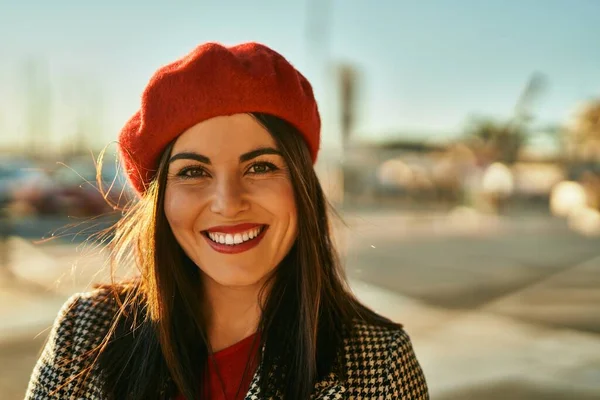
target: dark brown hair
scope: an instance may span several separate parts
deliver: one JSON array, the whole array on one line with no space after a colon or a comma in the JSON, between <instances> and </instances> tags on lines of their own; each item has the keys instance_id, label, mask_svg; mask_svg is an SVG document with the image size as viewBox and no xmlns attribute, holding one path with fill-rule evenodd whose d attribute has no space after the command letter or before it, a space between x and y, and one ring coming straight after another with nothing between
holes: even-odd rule
<instances>
[{"instance_id":1,"label":"dark brown hair","mask_svg":"<svg viewBox=\"0 0 600 400\"><path fill-rule=\"evenodd\" d=\"M173 144L164 151L155 178L142 198L133 206L119 223L112 244L114 266L125 263L136 264L140 276L130 281L116 282L109 286L118 305L115 320L102 346L97 349L97 365L103 375L106 392L114 399L144 399L165 398L181 392L188 399L199 399L208 357L206 328L198 293L201 287L198 267L186 256L174 237L163 211L164 196L167 177L167 163ZM293 186L298 216L297 238L290 251L276 269L268 285L259 326L261 352L257 361L259 365L261 397L280 395L289 400L307 400L316 382L334 372L341 380L345 375L343 339L352 333L352 327L358 321L387 326L398 326L363 306L349 290L333 244L328 217L328 204L313 167L309 151L300 134L288 123L276 117L263 114L252 114L272 135L287 164Z\"/></svg>"}]
</instances>

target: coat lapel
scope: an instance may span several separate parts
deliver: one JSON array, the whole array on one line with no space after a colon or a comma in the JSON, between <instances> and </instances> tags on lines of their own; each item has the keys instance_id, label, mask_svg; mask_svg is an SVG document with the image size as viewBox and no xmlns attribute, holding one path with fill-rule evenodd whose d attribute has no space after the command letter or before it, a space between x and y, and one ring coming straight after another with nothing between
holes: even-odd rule
<instances>
[{"instance_id":1,"label":"coat lapel","mask_svg":"<svg viewBox=\"0 0 600 400\"><path fill-rule=\"evenodd\" d=\"M339 400L344 398L343 396L346 391L345 387L339 380L336 375L332 373L326 378L316 384L310 399L313 400ZM260 376L260 371L257 370L251 382L249 390L244 400L278 400L283 397L279 394L268 399L266 399L260 396L260 390L259 386Z\"/></svg>"},{"instance_id":2,"label":"coat lapel","mask_svg":"<svg viewBox=\"0 0 600 400\"><path fill-rule=\"evenodd\" d=\"M336 374L331 373L325 378L316 384L312 395L311 396L311 400L335 400L342 399L346 389L341 382Z\"/></svg>"}]
</instances>

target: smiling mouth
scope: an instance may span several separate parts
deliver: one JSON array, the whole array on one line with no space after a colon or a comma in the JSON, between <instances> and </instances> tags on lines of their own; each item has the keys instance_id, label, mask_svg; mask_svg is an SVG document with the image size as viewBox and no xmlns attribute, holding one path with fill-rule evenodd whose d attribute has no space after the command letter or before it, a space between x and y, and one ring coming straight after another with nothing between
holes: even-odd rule
<instances>
[{"instance_id":1,"label":"smiling mouth","mask_svg":"<svg viewBox=\"0 0 600 400\"><path fill-rule=\"evenodd\" d=\"M229 246L237 246L246 243L254 241L260 236L267 227L267 225L263 225L251 229L245 230L241 232L232 233L228 233L213 231L203 231L202 233L206 238L214 243Z\"/></svg>"}]
</instances>

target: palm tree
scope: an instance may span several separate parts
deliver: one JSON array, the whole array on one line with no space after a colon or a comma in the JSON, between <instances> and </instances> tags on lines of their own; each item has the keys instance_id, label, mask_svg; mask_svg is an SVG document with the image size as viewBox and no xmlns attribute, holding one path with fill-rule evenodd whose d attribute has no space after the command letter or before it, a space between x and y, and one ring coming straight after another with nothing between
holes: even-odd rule
<instances>
[{"instance_id":1,"label":"palm tree","mask_svg":"<svg viewBox=\"0 0 600 400\"><path fill-rule=\"evenodd\" d=\"M509 123L495 120L488 117L477 117L472 120L470 125L467 130L467 141L481 157L488 163L499 161L506 164L512 164L517 161L519 152L527 139L526 130L520 126L511 126Z\"/></svg>"},{"instance_id":2,"label":"palm tree","mask_svg":"<svg viewBox=\"0 0 600 400\"><path fill-rule=\"evenodd\" d=\"M583 105L577 113L573 122L569 129L569 144L571 155L575 158L582 161L600 161L600 99L595 99Z\"/></svg>"},{"instance_id":3,"label":"palm tree","mask_svg":"<svg viewBox=\"0 0 600 400\"><path fill-rule=\"evenodd\" d=\"M486 117L479 117L472 119L471 123L467 130L467 139L479 153L488 162L498 161L510 165L517 161L520 150L527 142L529 131L528 127L533 117L531 109L533 103L545 85L545 77L539 73L533 73L517 101L512 118L507 121L499 121Z\"/></svg>"}]
</instances>

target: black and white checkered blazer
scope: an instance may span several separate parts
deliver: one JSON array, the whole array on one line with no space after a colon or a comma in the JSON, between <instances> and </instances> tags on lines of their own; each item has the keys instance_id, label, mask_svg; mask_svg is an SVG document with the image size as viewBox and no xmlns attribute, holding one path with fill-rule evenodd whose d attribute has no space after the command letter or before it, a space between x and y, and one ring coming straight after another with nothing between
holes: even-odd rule
<instances>
[{"instance_id":1,"label":"black and white checkered blazer","mask_svg":"<svg viewBox=\"0 0 600 400\"><path fill-rule=\"evenodd\" d=\"M403 330L395 330L364 324L357 324L353 337L345 338L347 377L343 382L332 375L327 379L317 383L310 399L317 400L350 399L429 399L428 391L424 375L415 355L409 338ZM104 399L101 374L94 370L77 392L75 381L71 379L81 371L81 365L70 360L82 358L102 342L113 319L115 308L101 299L107 296L99 290L87 293L75 295L63 306L54 324L45 347L34 369L26 395L26 400L57 399ZM258 384L260 377L258 371L253 379L245 399L250 400L262 399Z\"/></svg>"}]
</instances>

